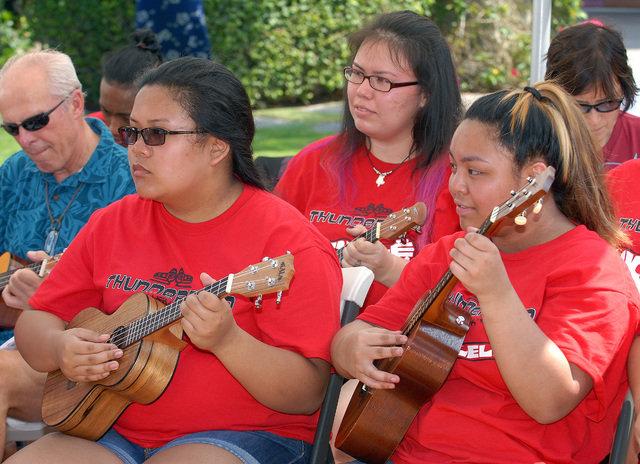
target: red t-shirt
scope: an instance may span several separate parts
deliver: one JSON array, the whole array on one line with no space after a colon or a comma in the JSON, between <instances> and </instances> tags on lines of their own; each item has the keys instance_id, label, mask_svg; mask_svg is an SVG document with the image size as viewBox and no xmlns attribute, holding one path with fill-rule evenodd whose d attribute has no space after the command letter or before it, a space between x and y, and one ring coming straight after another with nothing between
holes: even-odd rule
<instances>
[{"instance_id":1,"label":"red t-shirt","mask_svg":"<svg viewBox=\"0 0 640 464\"><path fill-rule=\"evenodd\" d=\"M240 197L227 211L212 220L201 223L186 223L170 215L162 204L131 195L95 213L70 246L30 302L34 308L50 312L68 321L85 307L96 307L110 315L131 296L141 291L166 303L184 298L189 293L202 287L199 276L205 271L216 280L240 271L268 256L274 258L291 252L294 257L295 274L279 305L274 294L264 295L261 309L256 308L252 299L237 294L229 298L237 324L251 335L267 344L296 352L308 358L319 358L330 362L330 343L339 326L339 306L342 283L341 271L333 248L299 212L273 195L245 185ZM262 405L249 394L213 354L198 349L185 337L189 345L181 352L174 375L165 392L150 405L131 404L118 419L113 427L127 439L144 447L158 447L182 435L205 430L264 430L283 436L312 442L318 415L296 415L279 413Z\"/></svg>"},{"instance_id":2,"label":"red t-shirt","mask_svg":"<svg viewBox=\"0 0 640 464\"><path fill-rule=\"evenodd\" d=\"M609 186L609 191L616 210L616 214L619 219L620 227L627 232L632 241L630 246L623 249L621 255L627 264L636 283L640 287L640 168L640 159L635 159L624 162L607 173L607 179Z\"/></svg>"},{"instance_id":3,"label":"red t-shirt","mask_svg":"<svg viewBox=\"0 0 640 464\"><path fill-rule=\"evenodd\" d=\"M628 388L626 380L626 360L638 321L640 297L627 269L615 250L594 233L579 225L555 240L516 253L500 254L514 288L528 312L542 331L560 348L568 360L591 376L594 386L583 401L568 415L553 424L541 425L523 411L509 392L500 374L483 323L481 309L475 296L458 283L449 295L449 300L467 311L471 317L470 329L450 375L438 392L420 411L391 459L396 464L469 462L478 463L570 463L599 462L609 453L621 405ZM406 267L398 283L392 287L378 304L370 307L359 317L366 321L395 331L401 327L418 300L442 278L451 259L449 253L460 232L425 248Z\"/></svg>"},{"instance_id":4,"label":"red t-shirt","mask_svg":"<svg viewBox=\"0 0 640 464\"><path fill-rule=\"evenodd\" d=\"M391 213L413 205L418 201L423 201L427 206L428 217L432 218L432 241L460 230L458 217L453 200L448 190L448 178L446 174L438 182L438 197L427 199L419 198L411 175L416 166L416 160L411 160L400 165L388 164L372 157L377 169L383 173L398 168L385 177L383 185L377 186L378 174L374 171L363 149L353 155L353 178L348 180L348 186L358 186L349 190L349 204L345 206L339 203L337 188L328 172L321 165L322 158L336 136L331 136L315 142L304 149L290 161L284 174L273 191L302 212L338 250L355 238L346 232L346 228L361 224L369 228L382 221ZM394 255L410 260L418 254L418 237L412 229L404 239L383 242ZM368 294L364 307L376 303L388 288L375 281Z\"/></svg>"},{"instance_id":5,"label":"red t-shirt","mask_svg":"<svg viewBox=\"0 0 640 464\"><path fill-rule=\"evenodd\" d=\"M640 151L640 118L632 114L620 112L619 116L609 140L603 148L604 163L604 167L607 171L614 168L624 162L629 160L638 158Z\"/></svg>"}]
</instances>

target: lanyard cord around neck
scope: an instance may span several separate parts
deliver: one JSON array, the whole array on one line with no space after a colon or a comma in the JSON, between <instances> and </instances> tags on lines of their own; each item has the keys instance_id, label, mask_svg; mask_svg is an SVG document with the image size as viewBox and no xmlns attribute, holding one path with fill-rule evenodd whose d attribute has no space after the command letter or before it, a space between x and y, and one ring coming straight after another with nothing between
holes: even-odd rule
<instances>
[{"instance_id":1,"label":"lanyard cord around neck","mask_svg":"<svg viewBox=\"0 0 640 464\"><path fill-rule=\"evenodd\" d=\"M49 217L51 222L50 226L52 230L57 232L60 229L62 220L78 193L84 182L80 182L74 194L60 217L54 218L51 212L50 207L48 193L48 181L44 181L46 182L46 204Z\"/></svg>"}]
</instances>

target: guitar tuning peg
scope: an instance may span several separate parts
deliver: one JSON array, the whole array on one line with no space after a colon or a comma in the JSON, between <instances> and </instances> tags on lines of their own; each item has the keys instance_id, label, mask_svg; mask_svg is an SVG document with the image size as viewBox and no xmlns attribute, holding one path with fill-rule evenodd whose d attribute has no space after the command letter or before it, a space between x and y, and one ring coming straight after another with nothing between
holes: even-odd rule
<instances>
[{"instance_id":1,"label":"guitar tuning peg","mask_svg":"<svg viewBox=\"0 0 640 464\"><path fill-rule=\"evenodd\" d=\"M278 291L277 293L276 304L280 304L282 299L282 291Z\"/></svg>"},{"instance_id":2,"label":"guitar tuning peg","mask_svg":"<svg viewBox=\"0 0 640 464\"><path fill-rule=\"evenodd\" d=\"M257 309L260 309L262 306L262 300L263 296L262 295L258 295L254 301L254 304Z\"/></svg>"},{"instance_id":3,"label":"guitar tuning peg","mask_svg":"<svg viewBox=\"0 0 640 464\"><path fill-rule=\"evenodd\" d=\"M542 209L542 205L543 199L541 198L539 199L538 199L534 206L533 211L534 214L538 214L541 210Z\"/></svg>"},{"instance_id":4,"label":"guitar tuning peg","mask_svg":"<svg viewBox=\"0 0 640 464\"><path fill-rule=\"evenodd\" d=\"M522 213L515 218L514 221L517 225L522 226L523 226L527 223L526 212L527 211L522 211Z\"/></svg>"}]
</instances>

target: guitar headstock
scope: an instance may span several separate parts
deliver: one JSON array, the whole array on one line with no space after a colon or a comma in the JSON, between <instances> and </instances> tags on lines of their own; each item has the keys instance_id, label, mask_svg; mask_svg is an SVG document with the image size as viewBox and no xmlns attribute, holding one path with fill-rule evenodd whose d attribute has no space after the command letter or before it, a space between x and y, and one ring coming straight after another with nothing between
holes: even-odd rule
<instances>
[{"instance_id":1,"label":"guitar headstock","mask_svg":"<svg viewBox=\"0 0 640 464\"><path fill-rule=\"evenodd\" d=\"M378 239L395 239L415 227L424 225L427 213L426 205L422 202L418 202L411 207L406 207L389 215L385 220L379 223L378 234Z\"/></svg>"},{"instance_id":2,"label":"guitar headstock","mask_svg":"<svg viewBox=\"0 0 640 464\"><path fill-rule=\"evenodd\" d=\"M548 192L555 179L555 168L550 166L534 178L529 178L526 186L515 192L511 192L512 197L501 205L494 208L490 218L490 222L494 223L500 219L508 217L515 217Z\"/></svg>"},{"instance_id":3,"label":"guitar headstock","mask_svg":"<svg viewBox=\"0 0 640 464\"><path fill-rule=\"evenodd\" d=\"M265 258L259 263L250 266L237 273L233 274L230 293L243 295L249 297L261 295L287 290L290 282L295 272L292 254L288 254L273 258Z\"/></svg>"}]
</instances>

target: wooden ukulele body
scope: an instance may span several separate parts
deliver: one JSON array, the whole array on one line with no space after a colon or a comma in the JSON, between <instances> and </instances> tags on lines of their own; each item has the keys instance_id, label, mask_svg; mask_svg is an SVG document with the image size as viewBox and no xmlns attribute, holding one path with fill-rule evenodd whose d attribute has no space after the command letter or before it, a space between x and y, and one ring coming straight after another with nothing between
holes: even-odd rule
<instances>
[{"instance_id":1,"label":"wooden ukulele body","mask_svg":"<svg viewBox=\"0 0 640 464\"><path fill-rule=\"evenodd\" d=\"M400 375L400 381L394 389L386 390L371 389L359 383L346 411L336 438L336 445L340 450L369 464L385 464L402 439L420 409L440 388L448 376L456 360L469 327L470 320L469 313L446 301L437 314L430 314L432 320L422 319L409 334L402 357L381 360L377 365L378 369Z\"/></svg>"},{"instance_id":2,"label":"wooden ukulele body","mask_svg":"<svg viewBox=\"0 0 640 464\"><path fill-rule=\"evenodd\" d=\"M70 382L60 370L50 372L45 383L42 413L44 422L64 433L96 441L104 434L131 403L149 404L157 399L164 391L170 382L176 367L180 352L187 345L182 339L181 324L173 323L124 348L122 357L118 359L119 368L103 380L96 382ZM114 314L108 315L95 308L88 308L79 313L69 324L68 328L81 327L100 333L115 333L117 329L160 309L165 305L139 292L128 299Z\"/></svg>"}]
</instances>

